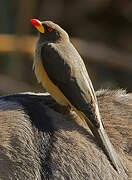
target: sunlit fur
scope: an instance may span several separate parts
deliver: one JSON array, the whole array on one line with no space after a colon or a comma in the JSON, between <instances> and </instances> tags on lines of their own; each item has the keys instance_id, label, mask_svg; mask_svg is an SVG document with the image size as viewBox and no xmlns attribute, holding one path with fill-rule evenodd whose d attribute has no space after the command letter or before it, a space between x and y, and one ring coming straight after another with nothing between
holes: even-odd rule
<instances>
[{"instance_id":1,"label":"sunlit fur","mask_svg":"<svg viewBox=\"0 0 132 180\"><path fill-rule=\"evenodd\" d=\"M127 94L122 91L104 91L104 90L96 93L102 118L104 122L105 128L123 164L127 171L122 171L120 175L116 172L106 156L96 141L96 138L93 137L85 124L80 126L77 120L78 117L73 114L62 115L55 110L56 103L49 96L41 94L38 95L30 93L14 95L3 97L0 98L0 179L4 180L9 179L27 179L31 180L40 179L77 179L102 180L106 179L119 180L127 180L132 178L132 158L131 154L132 144L132 94Z\"/></svg>"}]
</instances>

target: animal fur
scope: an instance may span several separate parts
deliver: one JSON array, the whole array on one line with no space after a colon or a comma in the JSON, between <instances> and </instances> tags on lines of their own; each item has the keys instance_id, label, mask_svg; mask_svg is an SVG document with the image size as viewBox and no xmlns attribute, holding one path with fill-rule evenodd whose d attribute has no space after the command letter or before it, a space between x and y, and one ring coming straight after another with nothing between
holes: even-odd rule
<instances>
[{"instance_id":1,"label":"animal fur","mask_svg":"<svg viewBox=\"0 0 132 180\"><path fill-rule=\"evenodd\" d=\"M127 94L123 91L109 91L104 90L96 92L100 111L105 127L106 131L120 159L121 160L125 170L118 174L113 167L89 130L85 124L80 122L77 115L72 112L64 114L60 113L57 109L57 106L53 99L47 94L35 94L31 93L11 95L0 98L0 180L19 180L23 179L34 180L58 180L123 180L132 179L132 94Z\"/></svg>"}]
</instances>

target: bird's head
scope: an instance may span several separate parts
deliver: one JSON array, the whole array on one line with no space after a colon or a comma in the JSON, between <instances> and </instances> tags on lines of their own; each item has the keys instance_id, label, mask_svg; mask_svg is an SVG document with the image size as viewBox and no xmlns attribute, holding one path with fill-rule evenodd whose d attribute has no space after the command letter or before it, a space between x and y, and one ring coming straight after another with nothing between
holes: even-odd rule
<instances>
[{"instance_id":1,"label":"bird's head","mask_svg":"<svg viewBox=\"0 0 132 180\"><path fill-rule=\"evenodd\" d=\"M69 40L69 36L68 35L60 26L56 24L51 21L44 21L42 22L36 19L32 19L30 20L34 27L38 30L41 40L41 41L46 42L44 41L51 42L58 42L62 40L64 41L65 40Z\"/></svg>"}]
</instances>

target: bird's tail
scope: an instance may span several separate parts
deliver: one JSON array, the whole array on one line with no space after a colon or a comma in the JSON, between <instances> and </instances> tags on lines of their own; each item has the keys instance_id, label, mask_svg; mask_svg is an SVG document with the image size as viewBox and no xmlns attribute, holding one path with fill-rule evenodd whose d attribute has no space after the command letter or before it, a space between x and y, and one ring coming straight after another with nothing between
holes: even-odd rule
<instances>
[{"instance_id":1,"label":"bird's tail","mask_svg":"<svg viewBox=\"0 0 132 180\"><path fill-rule=\"evenodd\" d=\"M94 127L90 127L91 130L94 135L97 139L100 145L106 154L108 158L111 162L114 168L115 168L118 172L121 167L118 156L114 149L114 148L109 139L103 127L98 128L100 129L95 129Z\"/></svg>"},{"instance_id":2,"label":"bird's tail","mask_svg":"<svg viewBox=\"0 0 132 180\"><path fill-rule=\"evenodd\" d=\"M119 160L118 156L114 149L114 148L111 143L108 137L102 124L101 124L99 128L93 126L92 124L86 116L82 113L81 112L81 117L82 115L90 129L97 140L98 143L99 141L99 144L102 148L107 156L111 162L111 163L116 171L121 172L119 171L123 168L124 169L120 161Z\"/></svg>"}]
</instances>

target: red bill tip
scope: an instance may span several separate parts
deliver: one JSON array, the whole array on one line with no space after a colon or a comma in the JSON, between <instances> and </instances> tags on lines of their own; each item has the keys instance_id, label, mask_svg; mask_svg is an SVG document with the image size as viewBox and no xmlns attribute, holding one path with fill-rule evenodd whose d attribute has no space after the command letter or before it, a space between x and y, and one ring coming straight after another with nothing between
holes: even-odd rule
<instances>
[{"instance_id":1,"label":"red bill tip","mask_svg":"<svg viewBox=\"0 0 132 180\"><path fill-rule=\"evenodd\" d=\"M35 26L40 26L40 24L41 24L39 20L35 19L31 19L30 22Z\"/></svg>"}]
</instances>

